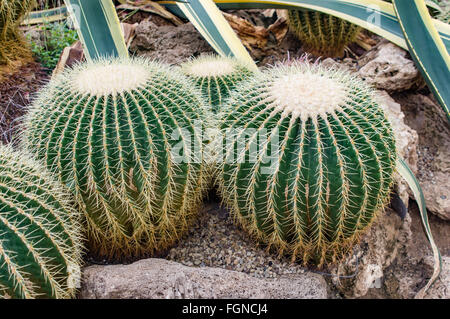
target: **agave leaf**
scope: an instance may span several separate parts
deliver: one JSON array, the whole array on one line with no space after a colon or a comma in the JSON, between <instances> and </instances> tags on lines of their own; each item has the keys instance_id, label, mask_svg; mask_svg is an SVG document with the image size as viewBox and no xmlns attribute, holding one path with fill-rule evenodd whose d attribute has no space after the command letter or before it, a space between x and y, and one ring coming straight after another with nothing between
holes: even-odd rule
<instances>
[{"instance_id":1,"label":"agave leaf","mask_svg":"<svg viewBox=\"0 0 450 319\"><path fill-rule=\"evenodd\" d=\"M217 5L220 9L250 9L254 8L258 9L265 8L292 9L308 9L315 10L330 14L346 20L362 27L385 38L403 48L408 49L405 39L392 4L379 0L289 0L214 0ZM432 19L448 51L450 51L450 26L435 19ZM171 0L158 2L163 5L177 14L181 13L176 4L179 1Z\"/></svg>"},{"instance_id":2,"label":"agave leaf","mask_svg":"<svg viewBox=\"0 0 450 319\"><path fill-rule=\"evenodd\" d=\"M68 14L67 8L65 5L60 7L37 11L32 11L26 18L22 23L22 25L30 25L46 23L63 20L67 18Z\"/></svg>"},{"instance_id":3,"label":"agave leaf","mask_svg":"<svg viewBox=\"0 0 450 319\"><path fill-rule=\"evenodd\" d=\"M423 1L419 0L411 0L407 1L399 0L392 0L411 55L421 72L430 88L446 113L448 119L450 122L450 88L449 84L450 78L450 56L434 25L431 17Z\"/></svg>"},{"instance_id":4,"label":"agave leaf","mask_svg":"<svg viewBox=\"0 0 450 319\"><path fill-rule=\"evenodd\" d=\"M221 12L217 7L212 0L189 0L182 2L177 2L177 6L181 11L191 22L202 35L210 44L214 48L216 52L223 56L235 56L251 68L256 71L258 70L257 66L242 43L226 20Z\"/></svg>"},{"instance_id":5,"label":"agave leaf","mask_svg":"<svg viewBox=\"0 0 450 319\"><path fill-rule=\"evenodd\" d=\"M84 46L86 57L90 60L97 59L103 57L128 57L128 51L125 43L122 29L114 6L112 0L65 0L66 5L73 19L80 38Z\"/></svg>"},{"instance_id":6,"label":"agave leaf","mask_svg":"<svg viewBox=\"0 0 450 319\"><path fill-rule=\"evenodd\" d=\"M419 208L421 218L425 233L431 245L432 250L434 259L434 271L432 276L424 287L417 293L416 298L423 298L426 292L433 284L439 276L442 268L442 259L439 251L437 246L434 241L431 230L429 225L425 201L423 193L421 188L417 180L412 172L404 160L400 159L397 162L397 171L405 180L408 184L413 193Z\"/></svg>"}]
</instances>

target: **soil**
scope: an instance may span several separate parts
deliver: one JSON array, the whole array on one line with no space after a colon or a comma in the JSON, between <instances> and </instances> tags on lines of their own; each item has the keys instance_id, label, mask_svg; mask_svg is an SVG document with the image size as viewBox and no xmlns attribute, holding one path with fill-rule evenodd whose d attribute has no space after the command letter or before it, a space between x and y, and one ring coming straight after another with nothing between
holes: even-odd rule
<instances>
[{"instance_id":1,"label":"soil","mask_svg":"<svg viewBox=\"0 0 450 319\"><path fill-rule=\"evenodd\" d=\"M0 82L0 139L2 143L11 143L17 135L17 128L21 121L20 118L24 115L26 108L30 103L38 90L49 80L49 76L39 63L35 62L31 62L19 68L14 74L5 76L5 79Z\"/></svg>"}]
</instances>

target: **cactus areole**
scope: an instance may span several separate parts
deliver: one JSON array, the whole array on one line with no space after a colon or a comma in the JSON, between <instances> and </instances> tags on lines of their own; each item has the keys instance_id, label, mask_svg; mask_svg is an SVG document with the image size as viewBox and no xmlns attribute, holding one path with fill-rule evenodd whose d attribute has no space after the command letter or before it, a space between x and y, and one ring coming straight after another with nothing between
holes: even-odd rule
<instances>
[{"instance_id":1,"label":"cactus areole","mask_svg":"<svg viewBox=\"0 0 450 319\"><path fill-rule=\"evenodd\" d=\"M97 255L112 258L136 257L162 250L175 242L185 231L200 205L204 189L205 175L202 161L203 143L202 139L203 111L204 107L201 95L181 73L167 66L142 59L100 61L79 65L55 78L42 92L28 114L26 122L25 144L36 156L44 161L75 194L80 207L87 219L89 246Z\"/></svg>"},{"instance_id":2,"label":"cactus areole","mask_svg":"<svg viewBox=\"0 0 450 319\"><path fill-rule=\"evenodd\" d=\"M224 135L224 153L219 179L220 191L224 201L245 229L266 244L305 262L311 261L319 265L339 259L346 253L383 208L389 196L396 159L395 141L391 127L382 110L374 101L371 90L360 80L342 71L323 67L319 64L295 62L290 65L279 66L263 73L240 85L224 107L225 115L221 125Z\"/></svg>"}]
</instances>

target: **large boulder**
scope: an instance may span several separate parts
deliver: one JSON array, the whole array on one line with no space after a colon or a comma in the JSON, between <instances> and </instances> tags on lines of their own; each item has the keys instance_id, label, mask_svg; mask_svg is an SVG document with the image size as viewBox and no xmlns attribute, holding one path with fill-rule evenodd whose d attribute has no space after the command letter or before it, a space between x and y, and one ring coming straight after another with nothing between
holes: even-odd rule
<instances>
[{"instance_id":1,"label":"large boulder","mask_svg":"<svg viewBox=\"0 0 450 319\"><path fill-rule=\"evenodd\" d=\"M450 299L450 256L443 256L442 261L442 269L441 274L439 278L436 283L432 286L425 296L426 299ZM429 263L432 263L432 257L428 257Z\"/></svg>"},{"instance_id":2,"label":"large boulder","mask_svg":"<svg viewBox=\"0 0 450 319\"><path fill-rule=\"evenodd\" d=\"M261 279L250 276L244 273L217 268L203 267L188 267L172 261L153 258L139 261L129 265L121 265L95 266L87 267L83 272L81 298L92 299L171 299L212 298L216 299L237 298L291 299L296 298L318 299L327 297L327 286L325 281L320 275L307 273L274 279Z\"/></svg>"}]
</instances>

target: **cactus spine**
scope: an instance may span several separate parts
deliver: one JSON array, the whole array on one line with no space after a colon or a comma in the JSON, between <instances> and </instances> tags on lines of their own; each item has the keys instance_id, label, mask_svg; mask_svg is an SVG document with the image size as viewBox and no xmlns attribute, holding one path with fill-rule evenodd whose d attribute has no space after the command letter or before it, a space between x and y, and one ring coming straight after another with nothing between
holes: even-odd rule
<instances>
[{"instance_id":1,"label":"cactus spine","mask_svg":"<svg viewBox=\"0 0 450 319\"><path fill-rule=\"evenodd\" d=\"M396 157L395 142L391 128L382 111L374 101L369 88L361 81L342 71L324 68L318 64L294 63L290 66L280 66L256 76L239 86L227 103L221 127L229 142L226 146L219 177L220 191L223 200L243 227L261 241L283 253L291 254L293 260L302 259L305 263L311 260L318 265L341 258L358 239L387 201L393 179Z\"/></svg>"},{"instance_id":2,"label":"cactus spine","mask_svg":"<svg viewBox=\"0 0 450 319\"><path fill-rule=\"evenodd\" d=\"M341 57L344 53L344 48L355 40L361 29L360 27L344 20L321 12L306 10L288 10L288 24L290 28L303 43L305 50L317 56L336 57Z\"/></svg>"},{"instance_id":3,"label":"cactus spine","mask_svg":"<svg viewBox=\"0 0 450 319\"><path fill-rule=\"evenodd\" d=\"M240 82L250 77L252 73L249 68L244 65L234 58L228 57L222 57L210 55L205 55L186 62L181 65L182 72L193 80L198 88L200 89L204 97L215 112L219 111L222 104L230 95L231 93Z\"/></svg>"},{"instance_id":4,"label":"cactus spine","mask_svg":"<svg viewBox=\"0 0 450 319\"><path fill-rule=\"evenodd\" d=\"M7 65L19 59L26 59L31 58L31 52L29 49L19 28L20 23L25 15L31 10L35 3L35 0L0 0L0 65L5 64Z\"/></svg>"},{"instance_id":5,"label":"cactus spine","mask_svg":"<svg viewBox=\"0 0 450 319\"><path fill-rule=\"evenodd\" d=\"M191 86L189 80L171 67L141 59L96 62L80 65L56 78L43 91L27 116L26 123L25 144L38 158L43 159L51 170L57 173L59 179L73 191L87 220L90 250L102 257L113 258L137 257L163 249L174 243L186 230L201 202L206 178L202 161L203 143L201 134L204 115L201 93Z\"/></svg>"},{"instance_id":6,"label":"cactus spine","mask_svg":"<svg viewBox=\"0 0 450 319\"><path fill-rule=\"evenodd\" d=\"M48 175L43 168L23 153L14 152L8 147L0 146L0 298L66 298L74 296L76 283L80 272L80 260L81 256L79 214L73 210L70 201L70 193Z\"/></svg>"}]
</instances>

